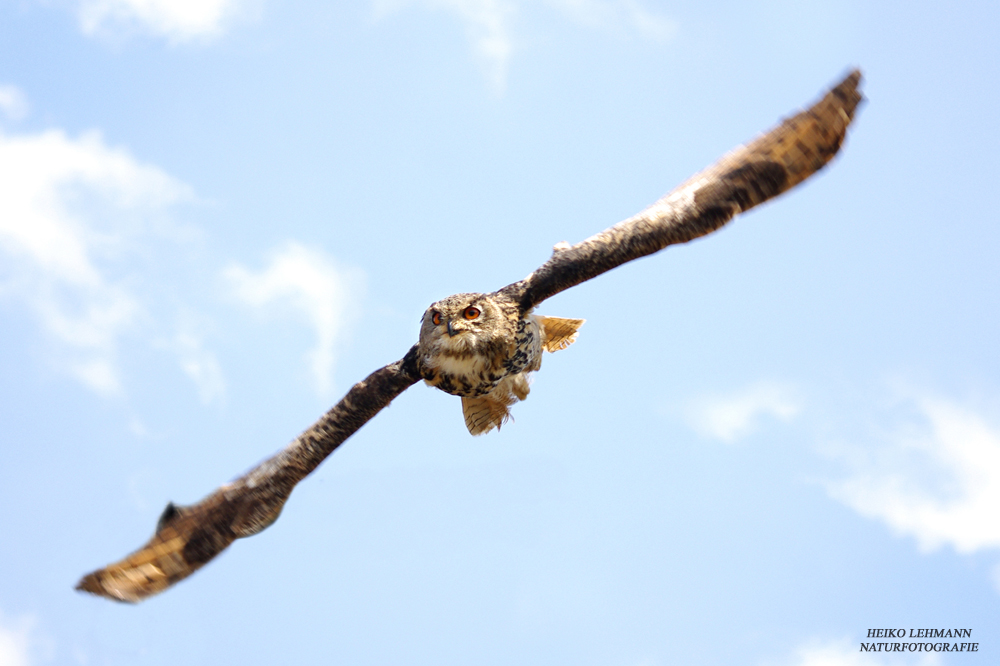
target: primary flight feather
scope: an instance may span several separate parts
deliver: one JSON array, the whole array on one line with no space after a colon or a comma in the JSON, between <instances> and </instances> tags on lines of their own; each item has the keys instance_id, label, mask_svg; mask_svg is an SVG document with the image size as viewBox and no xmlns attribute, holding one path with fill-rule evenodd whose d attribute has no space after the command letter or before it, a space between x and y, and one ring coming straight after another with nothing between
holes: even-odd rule
<instances>
[{"instance_id":1,"label":"primary flight feather","mask_svg":"<svg viewBox=\"0 0 1000 666\"><path fill-rule=\"evenodd\" d=\"M714 231L739 214L790 189L824 167L838 153L860 101L860 71L853 71L815 104L727 155L636 215L573 246L560 242L547 262L524 279L489 294L456 294L431 305L422 317L419 341L398 361L379 369L352 387L338 403L282 451L192 506L168 505L158 521L154 535L143 547L120 561L82 577L76 589L120 601L137 602L162 591L193 573L237 539L257 534L276 520L293 488L341 444L397 396L420 380L461 398L467 427L475 435L502 425L512 404L528 395L527 374L540 368L542 352L563 349L573 341L583 320L537 316L532 310L547 298L627 262Z\"/></svg>"}]
</instances>

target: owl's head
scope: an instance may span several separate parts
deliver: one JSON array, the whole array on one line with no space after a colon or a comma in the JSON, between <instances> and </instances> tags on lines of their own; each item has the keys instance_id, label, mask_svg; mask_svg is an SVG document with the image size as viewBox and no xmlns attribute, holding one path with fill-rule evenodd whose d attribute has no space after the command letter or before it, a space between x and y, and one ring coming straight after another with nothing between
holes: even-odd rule
<instances>
[{"instance_id":1,"label":"owl's head","mask_svg":"<svg viewBox=\"0 0 1000 666\"><path fill-rule=\"evenodd\" d=\"M453 355L482 353L488 347L501 342L506 343L511 336L510 325L499 304L491 294L465 293L450 296L433 304L427 309L422 318L419 342L422 354L447 352Z\"/></svg>"}]
</instances>

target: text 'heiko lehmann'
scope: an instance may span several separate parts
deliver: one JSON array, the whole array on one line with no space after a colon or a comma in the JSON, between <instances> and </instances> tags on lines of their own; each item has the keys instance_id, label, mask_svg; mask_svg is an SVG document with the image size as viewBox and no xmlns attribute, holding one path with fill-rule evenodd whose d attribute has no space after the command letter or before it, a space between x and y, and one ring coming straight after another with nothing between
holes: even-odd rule
<instances>
[{"instance_id":1,"label":"text 'heiko lehmann'","mask_svg":"<svg viewBox=\"0 0 1000 666\"><path fill-rule=\"evenodd\" d=\"M872 629L868 629L867 638L894 638L900 642L861 642L859 651L866 652L978 652L978 642L968 642L972 633L972 629L908 629ZM922 639L917 642L911 639ZM959 641L966 638L966 642Z\"/></svg>"}]
</instances>

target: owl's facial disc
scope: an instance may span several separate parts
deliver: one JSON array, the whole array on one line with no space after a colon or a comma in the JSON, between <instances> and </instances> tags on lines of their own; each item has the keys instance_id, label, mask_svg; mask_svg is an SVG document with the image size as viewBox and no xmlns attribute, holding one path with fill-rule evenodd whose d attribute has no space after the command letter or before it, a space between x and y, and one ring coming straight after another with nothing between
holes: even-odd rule
<instances>
[{"instance_id":1,"label":"owl's facial disc","mask_svg":"<svg viewBox=\"0 0 1000 666\"><path fill-rule=\"evenodd\" d=\"M464 324L464 321L473 321L479 318L481 310L473 305L470 305L461 312L461 316L448 320L447 325L448 336L453 337L462 332L470 329L469 326Z\"/></svg>"},{"instance_id":2,"label":"owl's facial disc","mask_svg":"<svg viewBox=\"0 0 1000 666\"><path fill-rule=\"evenodd\" d=\"M490 322L490 303L483 299L483 294L464 293L454 295L432 304L425 312L422 323L421 343L429 352L434 346L452 353L464 354L471 352L482 344Z\"/></svg>"}]
</instances>

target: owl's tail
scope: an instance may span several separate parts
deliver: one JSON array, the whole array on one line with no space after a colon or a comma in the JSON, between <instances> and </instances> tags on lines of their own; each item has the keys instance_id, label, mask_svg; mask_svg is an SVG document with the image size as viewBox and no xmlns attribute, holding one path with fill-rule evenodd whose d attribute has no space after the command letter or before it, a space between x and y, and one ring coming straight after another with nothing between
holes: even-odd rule
<instances>
[{"instance_id":1,"label":"owl's tail","mask_svg":"<svg viewBox=\"0 0 1000 666\"><path fill-rule=\"evenodd\" d=\"M510 417L508 405L493 399L489 396L480 397L462 397L462 405L465 422L470 434L476 436L487 433L494 428L498 428Z\"/></svg>"},{"instance_id":2,"label":"owl's tail","mask_svg":"<svg viewBox=\"0 0 1000 666\"><path fill-rule=\"evenodd\" d=\"M576 341L579 329L586 321L582 319L571 319L556 317L549 317L539 316L538 319L543 331L543 347L545 351L552 352L564 349Z\"/></svg>"},{"instance_id":3,"label":"owl's tail","mask_svg":"<svg viewBox=\"0 0 1000 666\"><path fill-rule=\"evenodd\" d=\"M510 417L510 407L517 401L525 399L530 391L526 371L504 378L496 388L488 394L478 397L462 397L462 403L464 419L470 433L475 436L487 433L495 428L500 428Z\"/></svg>"}]
</instances>

